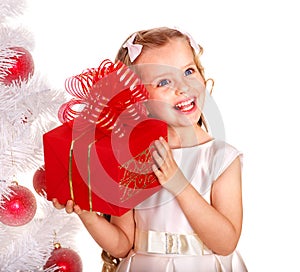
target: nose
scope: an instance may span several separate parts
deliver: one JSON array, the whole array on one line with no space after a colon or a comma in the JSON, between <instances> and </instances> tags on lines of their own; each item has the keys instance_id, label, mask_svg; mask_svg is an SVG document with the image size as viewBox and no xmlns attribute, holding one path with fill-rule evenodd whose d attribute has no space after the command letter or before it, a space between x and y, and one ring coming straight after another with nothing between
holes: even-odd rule
<instances>
[{"instance_id":1,"label":"nose","mask_svg":"<svg viewBox=\"0 0 300 272\"><path fill-rule=\"evenodd\" d=\"M179 83L178 81L175 87L175 93L178 95L186 94L189 90L189 86L183 81L180 81Z\"/></svg>"}]
</instances>

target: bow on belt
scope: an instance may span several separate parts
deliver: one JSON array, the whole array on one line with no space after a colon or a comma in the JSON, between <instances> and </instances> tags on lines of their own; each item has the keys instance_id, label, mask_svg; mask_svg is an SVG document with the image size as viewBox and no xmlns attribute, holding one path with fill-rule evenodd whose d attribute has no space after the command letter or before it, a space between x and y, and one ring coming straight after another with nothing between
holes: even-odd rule
<instances>
[{"instance_id":1,"label":"bow on belt","mask_svg":"<svg viewBox=\"0 0 300 272\"><path fill-rule=\"evenodd\" d=\"M136 229L135 247L135 251L151 253L164 254L169 254L192 255L201 255L212 254L212 251L207 248L199 238L196 234L182 234L165 232L151 231L143 231Z\"/></svg>"}]
</instances>

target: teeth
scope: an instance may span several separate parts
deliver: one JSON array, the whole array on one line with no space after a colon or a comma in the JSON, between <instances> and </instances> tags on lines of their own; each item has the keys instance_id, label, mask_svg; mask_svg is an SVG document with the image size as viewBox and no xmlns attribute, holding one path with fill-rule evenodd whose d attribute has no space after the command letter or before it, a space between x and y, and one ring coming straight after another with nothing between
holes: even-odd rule
<instances>
[{"instance_id":1,"label":"teeth","mask_svg":"<svg viewBox=\"0 0 300 272\"><path fill-rule=\"evenodd\" d=\"M182 108L186 108L186 110L188 110L192 108L193 106L194 99L192 99L176 104L176 108L180 109ZM185 107L190 106L187 108Z\"/></svg>"}]
</instances>

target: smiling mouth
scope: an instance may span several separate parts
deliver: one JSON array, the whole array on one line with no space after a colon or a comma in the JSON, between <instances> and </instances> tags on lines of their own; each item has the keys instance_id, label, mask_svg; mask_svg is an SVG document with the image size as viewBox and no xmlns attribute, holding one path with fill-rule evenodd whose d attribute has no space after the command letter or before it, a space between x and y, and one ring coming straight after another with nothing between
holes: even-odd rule
<instances>
[{"instance_id":1,"label":"smiling mouth","mask_svg":"<svg viewBox=\"0 0 300 272\"><path fill-rule=\"evenodd\" d=\"M187 100L179 103L175 105L175 109L185 113L188 112L190 112L195 106L195 99L193 98L188 100Z\"/></svg>"}]
</instances>

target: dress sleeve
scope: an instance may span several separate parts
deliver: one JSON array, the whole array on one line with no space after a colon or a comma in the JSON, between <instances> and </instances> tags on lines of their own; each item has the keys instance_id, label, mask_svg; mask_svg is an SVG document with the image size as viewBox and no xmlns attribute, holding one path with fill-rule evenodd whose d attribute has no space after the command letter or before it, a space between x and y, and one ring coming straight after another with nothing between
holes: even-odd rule
<instances>
[{"instance_id":1,"label":"dress sleeve","mask_svg":"<svg viewBox=\"0 0 300 272\"><path fill-rule=\"evenodd\" d=\"M224 172L237 157L240 157L241 163L242 166L243 162L243 155L241 152L231 145L227 143L223 142L217 142L214 148L214 154L212 162L212 173L213 181L217 180L220 175Z\"/></svg>"}]
</instances>

